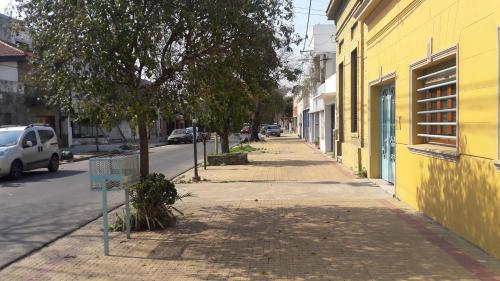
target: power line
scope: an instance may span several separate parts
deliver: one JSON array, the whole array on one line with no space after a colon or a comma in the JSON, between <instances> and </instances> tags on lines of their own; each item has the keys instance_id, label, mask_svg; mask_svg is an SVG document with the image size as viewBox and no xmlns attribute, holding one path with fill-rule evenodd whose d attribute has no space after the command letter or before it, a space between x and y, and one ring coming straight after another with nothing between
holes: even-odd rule
<instances>
[{"instance_id":1,"label":"power line","mask_svg":"<svg viewBox=\"0 0 500 281\"><path fill-rule=\"evenodd\" d=\"M318 14L312 13L309 15L314 16L326 16L326 14ZM310 14L308 13L296 11L293 13L300 14Z\"/></svg>"},{"instance_id":2,"label":"power line","mask_svg":"<svg viewBox=\"0 0 500 281\"><path fill-rule=\"evenodd\" d=\"M311 10L312 0L310 0L309 3L308 15L306 27L306 30L304 43L303 50L305 50L306 44L308 37L308 29L309 23L311 12Z\"/></svg>"},{"instance_id":3,"label":"power line","mask_svg":"<svg viewBox=\"0 0 500 281\"><path fill-rule=\"evenodd\" d=\"M308 10L308 8L295 6L294 9ZM311 11L322 12L324 12L324 10L314 9L311 8Z\"/></svg>"}]
</instances>

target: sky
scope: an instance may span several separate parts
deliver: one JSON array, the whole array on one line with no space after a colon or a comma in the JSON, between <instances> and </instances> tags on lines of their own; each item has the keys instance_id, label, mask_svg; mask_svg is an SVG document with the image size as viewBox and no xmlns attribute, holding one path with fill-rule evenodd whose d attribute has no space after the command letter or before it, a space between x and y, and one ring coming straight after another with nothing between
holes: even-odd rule
<instances>
[{"instance_id":1,"label":"sky","mask_svg":"<svg viewBox=\"0 0 500 281\"><path fill-rule=\"evenodd\" d=\"M308 29L309 33L313 25L318 24L332 24L333 22L327 20L326 13L327 7L330 0L313 0L310 2L310 0L293 0L295 17L294 22L296 32L303 38L305 37L306 33L307 22L309 2L311 5L311 13ZM300 50L304 49L303 48L303 41L300 46Z\"/></svg>"},{"instance_id":2,"label":"sky","mask_svg":"<svg viewBox=\"0 0 500 281\"><path fill-rule=\"evenodd\" d=\"M6 12L6 8L12 3L14 3L14 1L12 0L0 0L0 13L5 14Z\"/></svg>"},{"instance_id":3,"label":"sky","mask_svg":"<svg viewBox=\"0 0 500 281\"><path fill-rule=\"evenodd\" d=\"M293 0L295 18L294 16L294 24L296 33L303 39L305 38L307 28L308 32L312 31L312 26L316 24L333 24L333 22L328 20L326 16L326 11L330 0ZM307 62L302 59L306 58L299 52L304 49L304 41L298 46L294 46L294 54L292 58L292 63L297 66L302 65L302 69L305 70L307 66ZM309 24L308 29L307 26L307 22L309 3L311 3L311 12ZM307 46L305 50L308 50Z\"/></svg>"}]
</instances>

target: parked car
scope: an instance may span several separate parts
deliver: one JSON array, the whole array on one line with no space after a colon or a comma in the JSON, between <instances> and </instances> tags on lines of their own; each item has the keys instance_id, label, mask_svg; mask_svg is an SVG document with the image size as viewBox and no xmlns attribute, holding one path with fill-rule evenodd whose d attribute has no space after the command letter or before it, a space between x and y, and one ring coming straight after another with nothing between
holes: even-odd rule
<instances>
[{"instance_id":1,"label":"parked car","mask_svg":"<svg viewBox=\"0 0 500 281\"><path fill-rule=\"evenodd\" d=\"M266 133L266 129L267 131L268 124L262 124L259 131L261 133L259 134L265 135Z\"/></svg>"},{"instance_id":2,"label":"parked car","mask_svg":"<svg viewBox=\"0 0 500 281\"><path fill-rule=\"evenodd\" d=\"M244 126L240 131L240 134L250 134L251 132L251 127L248 125Z\"/></svg>"},{"instance_id":3,"label":"parked car","mask_svg":"<svg viewBox=\"0 0 500 281\"><path fill-rule=\"evenodd\" d=\"M182 143L192 143L193 141L193 137L192 133L188 132L190 131L186 129L176 129L172 131L167 140L168 145L169 144Z\"/></svg>"},{"instance_id":4,"label":"parked car","mask_svg":"<svg viewBox=\"0 0 500 281\"><path fill-rule=\"evenodd\" d=\"M46 125L29 125L27 126L0 126L0 176L8 176L13 179L18 179L22 177L24 171L42 168L46 168L51 172L58 172L60 156L57 136L52 128Z\"/></svg>"},{"instance_id":5,"label":"parked car","mask_svg":"<svg viewBox=\"0 0 500 281\"><path fill-rule=\"evenodd\" d=\"M266 137L273 136L281 137L280 136L281 134L280 129L277 125L268 125L266 129Z\"/></svg>"},{"instance_id":6,"label":"parked car","mask_svg":"<svg viewBox=\"0 0 500 281\"><path fill-rule=\"evenodd\" d=\"M197 132L196 137L197 142L199 142L203 140L203 136L200 132L200 130L197 126L196 129L196 134ZM186 129L188 133L192 135L192 136L194 135L193 132L193 127L187 127Z\"/></svg>"}]
</instances>

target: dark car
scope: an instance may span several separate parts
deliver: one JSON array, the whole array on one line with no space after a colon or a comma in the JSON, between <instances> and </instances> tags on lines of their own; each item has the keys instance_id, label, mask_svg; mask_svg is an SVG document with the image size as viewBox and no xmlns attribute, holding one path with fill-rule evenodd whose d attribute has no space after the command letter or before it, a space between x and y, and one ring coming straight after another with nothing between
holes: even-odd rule
<instances>
[{"instance_id":1,"label":"dark car","mask_svg":"<svg viewBox=\"0 0 500 281\"><path fill-rule=\"evenodd\" d=\"M186 129L177 129L173 131L172 132L168 138L167 142L168 144L181 143L192 143L193 139L193 135Z\"/></svg>"},{"instance_id":2,"label":"dark car","mask_svg":"<svg viewBox=\"0 0 500 281\"><path fill-rule=\"evenodd\" d=\"M280 128L276 125L268 125L266 129L266 135L267 137L271 136L275 136L280 137L281 131L280 133Z\"/></svg>"}]
</instances>

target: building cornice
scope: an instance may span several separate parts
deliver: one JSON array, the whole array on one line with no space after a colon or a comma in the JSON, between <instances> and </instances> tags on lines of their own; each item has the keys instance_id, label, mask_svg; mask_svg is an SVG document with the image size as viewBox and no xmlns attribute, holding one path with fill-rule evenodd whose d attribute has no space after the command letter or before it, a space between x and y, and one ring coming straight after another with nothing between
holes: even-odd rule
<instances>
[{"instance_id":1,"label":"building cornice","mask_svg":"<svg viewBox=\"0 0 500 281\"><path fill-rule=\"evenodd\" d=\"M381 1L382 0L364 0L359 6L354 13L354 18L359 21L363 21L375 8Z\"/></svg>"},{"instance_id":2,"label":"building cornice","mask_svg":"<svg viewBox=\"0 0 500 281\"><path fill-rule=\"evenodd\" d=\"M326 13L329 20L335 20L336 22L336 14L338 14L338 9L340 6L341 2L345 1L343 0L330 0Z\"/></svg>"}]
</instances>

